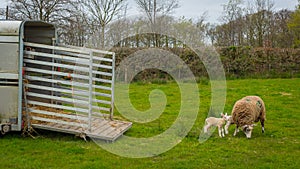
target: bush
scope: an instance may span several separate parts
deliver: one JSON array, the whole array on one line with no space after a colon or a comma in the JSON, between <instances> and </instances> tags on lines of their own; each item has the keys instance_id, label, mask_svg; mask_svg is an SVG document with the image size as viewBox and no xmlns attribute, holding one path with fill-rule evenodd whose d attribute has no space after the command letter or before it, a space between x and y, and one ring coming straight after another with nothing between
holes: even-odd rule
<instances>
[{"instance_id":1,"label":"bush","mask_svg":"<svg viewBox=\"0 0 300 169\"><path fill-rule=\"evenodd\" d=\"M217 49L223 64L224 70L228 79L247 78L292 78L300 76L300 49L271 48L254 48L247 46L232 46ZM199 82L207 83L205 79L209 79L208 74L204 65L200 59L194 51L188 48L164 48L164 50L168 50L181 58L189 67ZM167 73L159 70L149 69L150 70L145 70L134 77L134 81L154 81L154 83L163 83L174 79L167 74ZM144 48L115 48L113 49L116 53L116 65L118 66L122 60L137 51Z\"/></svg>"}]
</instances>

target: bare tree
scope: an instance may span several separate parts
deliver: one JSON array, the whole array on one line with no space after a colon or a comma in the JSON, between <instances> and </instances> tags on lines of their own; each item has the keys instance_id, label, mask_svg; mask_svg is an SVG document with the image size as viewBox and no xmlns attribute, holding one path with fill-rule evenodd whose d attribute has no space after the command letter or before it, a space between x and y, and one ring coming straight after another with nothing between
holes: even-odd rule
<instances>
[{"instance_id":1,"label":"bare tree","mask_svg":"<svg viewBox=\"0 0 300 169\"><path fill-rule=\"evenodd\" d=\"M272 0L256 0L254 6L255 10L255 15L253 15L254 19L255 30L257 33L257 38L258 42L257 46L261 47L266 46L264 45L270 46L270 39L269 37L271 33L270 31L270 27L271 27L273 11L274 3Z\"/></svg>"},{"instance_id":2,"label":"bare tree","mask_svg":"<svg viewBox=\"0 0 300 169\"><path fill-rule=\"evenodd\" d=\"M76 9L70 15L64 16L62 20L60 20L56 23L58 26L58 32L60 39L60 41L66 44L79 46L83 46L87 45L87 42L90 36L92 31L90 29L88 25L88 18L86 14L80 9L80 5L78 5L73 8Z\"/></svg>"},{"instance_id":3,"label":"bare tree","mask_svg":"<svg viewBox=\"0 0 300 169\"><path fill-rule=\"evenodd\" d=\"M40 20L50 22L54 22L61 19L61 16L63 16L70 12L73 9L70 9L68 5L70 4L74 4L74 0L10 0L9 3L8 9L9 9L8 15L8 19L22 20L27 19L36 20Z\"/></svg>"},{"instance_id":4,"label":"bare tree","mask_svg":"<svg viewBox=\"0 0 300 169\"><path fill-rule=\"evenodd\" d=\"M238 27L236 21L243 15L243 11L241 6L243 2L241 1L243 0L229 0L228 4L224 5L223 8L225 14L222 18L223 21L228 24L229 30L228 28L229 38L231 39L228 39L231 46L233 46L237 45L236 40L236 33L237 35L239 30L236 30L240 27Z\"/></svg>"},{"instance_id":5,"label":"bare tree","mask_svg":"<svg viewBox=\"0 0 300 169\"><path fill-rule=\"evenodd\" d=\"M284 48L288 48L293 46L293 36L292 31L289 30L288 25L288 21L290 21L292 17L292 11L287 10L286 8L275 13L275 16L274 25L271 32L272 32L272 37L273 37L272 41L273 41L275 46L277 47Z\"/></svg>"},{"instance_id":6,"label":"bare tree","mask_svg":"<svg viewBox=\"0 0 300 169\"><path fill-rule=\"evenodd\" d=\"M141 10L141 11L145 13L148 19L151 23L151 24L155 25L156 20L159 15L167 15L174 11L174 9L178 8L179 7L178 0L135 0L138 6Z\"/></svg>"},{"instance_id":7,"label":"bare tree","mask_svg":"<svg viewBox=\"0 0 300 169\"><path fill-rule=\"evenodd\" d=\"M293 33L294 37L294 47L299 48L300 46L300 0L298 0L299 3L296 10L292 15L292 17L289 22L288 25L289 28L292 33Z\"/></svg>"},{"instance_id":8,"label":"bare tree","mask_svg":"<svg viewBox=\"0 0 300 169\"><path fill-rule=\"evenodd\" d=\"M90 26L94 28L94 31L98 31L98 26L100 26L101 44L100 44L103 49L105 45L105 31L106 27L113 19L116 16L124 9L126 0L80 0L83 5L83 10L86 11L91 19L90 22Z\"/></svg>"},{"instance_id":9,"label":"bare tree","mask_svg":"<svg viewBox=\"0 0 300 169\"><path fill-rule=\"evenodd\" d=\"M145 13L145 14L147 18L150 23L150 26L151 30L154 34L153 38L154 46L159 46L159 42L161 37L156 33L161 31L160 30L161 26L157 25L157 19L169 14L171 14L175 9L179 7L179 5L178 0L135 0L138 6L143 13Z\"/></svg>"}]
</instances>

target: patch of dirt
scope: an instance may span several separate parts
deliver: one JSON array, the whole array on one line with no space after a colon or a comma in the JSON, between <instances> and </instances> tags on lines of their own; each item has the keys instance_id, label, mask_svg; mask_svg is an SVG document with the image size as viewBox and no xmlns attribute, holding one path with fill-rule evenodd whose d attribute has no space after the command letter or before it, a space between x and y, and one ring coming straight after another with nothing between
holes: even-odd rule
<instances>
[{"instance_id":1,"label":"patch of dirt","mask_svg":"<svg viewBox=\"0 0 300 169\"><path fill-rule=\"evenodd\" d=\"M279 93L283 96L291 96L292 94L291 93L281 92Z\"/></svg>"}]
</instances>

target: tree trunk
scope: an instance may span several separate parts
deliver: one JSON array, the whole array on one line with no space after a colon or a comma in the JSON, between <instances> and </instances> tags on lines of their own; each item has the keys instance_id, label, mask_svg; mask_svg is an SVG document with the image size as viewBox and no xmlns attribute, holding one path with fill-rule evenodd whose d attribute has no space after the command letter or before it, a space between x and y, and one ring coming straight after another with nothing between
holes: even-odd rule
<instances>
[{"instance_id":1,"label":"tree trunk","mask_svg":"<svg viewBox=\"0 0 300 169\"><path fill-rule=\"evenodd\" d=\"M102 25L101 32L101 48L104 49L105 45L105 25Z\"/></svg>"}]
</instances>

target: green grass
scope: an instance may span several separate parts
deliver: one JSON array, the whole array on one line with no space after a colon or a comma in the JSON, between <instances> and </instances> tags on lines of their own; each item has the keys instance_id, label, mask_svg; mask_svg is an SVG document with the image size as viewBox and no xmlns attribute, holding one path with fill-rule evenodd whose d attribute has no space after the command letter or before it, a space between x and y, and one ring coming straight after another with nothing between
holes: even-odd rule
<instances>
[{"instance_id":1,"label":"green grass","mask_svg":"<svg viewBox=\"0 0 300 169\"><path fill-rule=\"evenodd\" d=\"M207 141L201 144L198 142L198 138L209 110L210 104L210 88L209 84L199 84L201 104L196 122L192 129L184 139L174 148L162 154L150 158L134 159L122 157L112 154L100 148L92 141L86 142L73 136L55 132L39 131L41 136L36 139L20 137L20 133L10 133L0 138L0 147L1 153L0 164L0 168L115 168L242 168L300 168L300 164L299 160L300 154L300 132L299 128L300 122L300 79L281 79L261 80L237 80L227 81L227 93L225 111L229 113L235 101L246 95L258 95L262 97L265 102L267 111L267 120L264 127L266 131L263 135L259 124L254 130L251 139L246 139L245 135L241 132L235 137L231 136L235 127L231 126L229 135L224 138L219 138L216 130L213 134ZM180 106L180 95L178 87L175 83L158 84L147 84L135 83L130 86L130 96L132 104L139 110L144 111L150 108L148 97L149 93L154 89L160 89L164 92L168 100L166 108L160 118L152 122L145 124L134 123L133 126L125 135L133 137L150 137L161 133L170 127L178 115Z\"/></svg>"}]
</instances>

